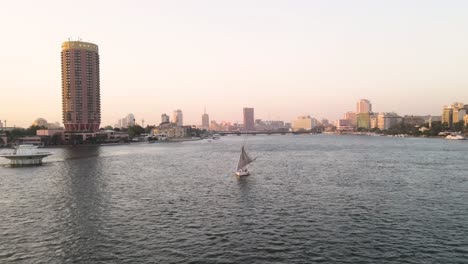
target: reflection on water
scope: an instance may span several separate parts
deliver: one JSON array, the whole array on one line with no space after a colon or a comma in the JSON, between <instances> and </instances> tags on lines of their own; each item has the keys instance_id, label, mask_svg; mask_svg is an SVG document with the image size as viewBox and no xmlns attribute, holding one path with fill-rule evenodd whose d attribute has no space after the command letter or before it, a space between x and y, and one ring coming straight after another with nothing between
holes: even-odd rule
<instances>
[{"instance_id":1,"label":"reflection on water","mask_svg":"<svg viewBox=\"0 0 468 264\"><path fill-rule=\"evenodd\" d=\"M308 136L258 136L249 138L247 144L250 152L259 157L250 170L252 175L248 177L233 177L233 168L237 162L239 149L243 139L238 137L226 137L214 142L199 141L174 144L145 144L104 147L53 148L54 156L45 160L45 166L16 169L0 168L0 263L22 262L27 263L255 263L462 263L468 258L467 242L468 197L466 176L468 143L426 139L406 139L342 136Z\"/></svg>"},{"instance_id":2,"label":"reflection on water","mask_svg":"<svg viewBox=\"0 0 468 264\"><path fill-rule=\"evenodd\" d=\"M109 204L108 193L106 190L107 185L105 176L102 172L102 165L100 159L94 158L99 156L100 151L100 147L80 147L65 149L63 154L66 160L83 159L78 161L67 161L62 168L61 173L65 190L63 203L64 207L61 212L66 214L58 216L64 218L64 224L68 227L63 229L65 237L73 237L78 238L63 245L61 249L65 258L64 260L68 258L84 261L92 260L93 254L89 254L83 255L82 252L94 252L100 249L101 242L100 241L105 234L103 221Z\"/></svg>"},{"instance_id":3,"label":"reflection on water","mask_svg":"<svg viewBox=\"0 0 468 264\"><path fill-rule=\"evenodd\" d=\"M77 146L79 147L75 147L63 148L61 154L64 160L72 159L76 159L89 158L97 157L100 155L100 151L102 147L96 146Z\"/></svg>"}]
</instances>

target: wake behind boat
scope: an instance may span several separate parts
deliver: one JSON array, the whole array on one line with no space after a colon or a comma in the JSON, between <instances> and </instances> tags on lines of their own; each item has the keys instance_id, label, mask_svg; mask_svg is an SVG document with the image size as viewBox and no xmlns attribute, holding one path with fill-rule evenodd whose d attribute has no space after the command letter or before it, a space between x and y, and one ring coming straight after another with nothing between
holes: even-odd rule
<instances>
[{"instance_id":1,"label":"wake behind boat","mask_svg":"<svg viewBox=\"0 0 468 264\"><path fill-rule=\"evenodd\" d=\"M38 146L30 145L20 145L10 154L4 154L0 155L2 157L10 160L10 165L15 166L40 165L42 164L42 159L48 156L54 154L51 152L37 151Z\"/></svg>"},{"instance_id":2,"label":"wake behind boat","mask_svg":"<svg viewBox=\"0 0 468 264\"><path fill-rule=\"evenodd\" d=\"M236 175L239 176L246 176L250 175L250 174L247 168L247 165L253 162L257 158L253 158L253 159L249 156L245 150L244 146L242 146L239 161L237 166Z\"/></svg>"}]
</instances>

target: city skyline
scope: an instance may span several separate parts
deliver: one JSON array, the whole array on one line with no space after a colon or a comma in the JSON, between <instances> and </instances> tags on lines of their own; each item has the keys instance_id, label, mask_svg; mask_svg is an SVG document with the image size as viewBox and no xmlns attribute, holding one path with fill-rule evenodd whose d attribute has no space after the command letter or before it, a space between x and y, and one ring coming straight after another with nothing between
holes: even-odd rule
<instances>
[{"instance_id":1,"label":"city skyline","mask_svg":"<svg viewBox=\"0 0 468 264\"><path fill-rule=\"evenodd\" d=\"M205 105L210 111L210 120L226 120L242 123L242 108L247 105L254 107L256 117L266 120L284 120L290 122L300 115L306 115L333 120L339 119L343 113L354 110L354 103L361 98L368 98L379 112L396 112L402 115L440 115L442 106L459 101L468 102L466 70L468 66L467 37L459 33L468 20L464 13L468 4L462 1L450 1L442 3L424 1L381 3L366 1L350 3L343 1L290 2L260 1L252 5L242 1L234 3L220 3L215 1L189 2L141 2L137 8L129 1L123 1L112 14L105 12L108 3L83 1L94 6L93 10L86 9L89 20L78 19L86 6L78 7L59 1L30 2L27 9L22 3L8 2L3 10L9 10L0 17L0 23L15 25L2 30L2 35L6 39L0 52L2 58L0 84L6 96L0 107L0 120L7 120L9 126L28 127L38 116L53 122L61 120L61 88L59 51L61 43L72 35L100 45L101 67L102 118L101 126L112 125L120 118L130 112L148 124L159 124L160 114L180 107L184 113L184 123L198 125ZM64 12L72 7L76 12Z\"/></svg>"}]
</instances>

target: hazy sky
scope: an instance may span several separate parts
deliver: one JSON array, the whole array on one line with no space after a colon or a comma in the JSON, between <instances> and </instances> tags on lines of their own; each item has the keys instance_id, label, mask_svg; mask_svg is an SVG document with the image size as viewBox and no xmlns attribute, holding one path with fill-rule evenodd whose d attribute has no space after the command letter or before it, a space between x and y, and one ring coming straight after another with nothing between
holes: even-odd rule
<instances>
[{"instance_id":1,"label":"hazy sky","mask_svg":"<svg viewBox=\"0 0 468 264\"><path fill-rule=\"evenodd\" d=\"M185 124L200 124L204 105L213 120L241 121L243 106L254 106L256 118L291 121L298 115L309 115L319 118L337 119L346 111L355 110L355 102L362 97L371 100L374 111L395 111L401 114L427 114L440 115L442 107L455 101L468 102L468 1L347 0L261 1L245 0L130 1L0 0L0 29L0 120L8 120L8 125L27 126L37 117L44 117L50 122L61 121L61 86L60 59L61 43L72 37L99 44L101 63L102 125L114 125L119 117L134 112L138 122L144 117L146 125L159 123L161 112L172 115L172 111L179 108L183 110Z\"/></svg>"}]
</instances>

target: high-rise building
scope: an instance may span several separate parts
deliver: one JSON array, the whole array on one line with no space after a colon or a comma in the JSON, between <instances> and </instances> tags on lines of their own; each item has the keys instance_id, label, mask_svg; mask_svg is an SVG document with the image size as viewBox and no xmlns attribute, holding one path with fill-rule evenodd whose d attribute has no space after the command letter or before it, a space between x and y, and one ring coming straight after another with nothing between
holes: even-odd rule
<instances>
[{"instance_id":1,"label":"high-rise building","mask_svg":"<svg viewBox=\"0 0 468 264\"><path fill-rule=\"evenodd\" d=\"M64 126L66 131L74 132L85 131L98 131L101 120L100 95L100 84L98 47L96 44L79 41L67 41L62 43L61 59L62 65L62 114Z\"/></svg>"},{"instance_id":2,"label":"high-rise building","mask_svg":"<svg viewBox=\"0 0 468 264\"><path fill-rule=\"evenodd\" d=\"M183 115L182 110L178 109L173 112L173 123L177 124L179 126L183 126Z\"/></svg>"},{"instance_id":3,"label":"high-rise building","mask_svg":"<svg viewBox=\"0 0 468 264\"><path fill-rule=\"evenodd\" d=\"M254 108L243 108L243 118L244 130L247 131L254 131L255 129L254 112Z\"/></svg>"},{"instance_id":4,"label":"high-rise building","mask_svg":"<svg viewBox=\"0 0 468 264\"><path fill-rule=\"evenodd\" d=\"M166 114L165 113L161 115L161 123L166 123L170 122L170 117Z\"/></svg>"},{"instance_id":5,"label":"high-rise building","mask_svg":"<svg viewBox=\"0 0 468 264\"><path fill-rule=\"evenodd\" d=\"M208 130L210 125L209 120L209 116L206 112L206 108L205 107L204 114L202 116L202 129L204 129Z\"/></svg>"},{"instance_id":6,"label":"high-rise building","mask_svg":"<svg viewBox=\"0 0 468 264\"><path fill-rule=\"evenodd\" d=\"M367 113L372 112L372 106L369 100L365 99L362 99L357 102L356 113L356 114L363 113Z\"/></svg>"}]
</instances>

